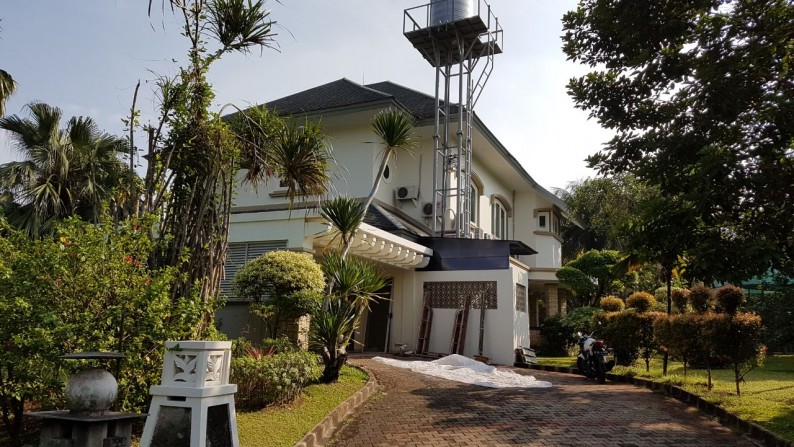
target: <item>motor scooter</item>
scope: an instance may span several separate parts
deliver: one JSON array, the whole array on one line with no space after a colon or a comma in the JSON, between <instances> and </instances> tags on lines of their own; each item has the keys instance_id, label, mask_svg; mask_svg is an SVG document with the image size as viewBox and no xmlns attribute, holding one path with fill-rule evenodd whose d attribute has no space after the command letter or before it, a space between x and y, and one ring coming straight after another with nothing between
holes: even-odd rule
<instances>
[{"instance_id":1,"label":"motor scooter","mask_svg":"<svg viewBox=\"0 0 794 447\"><path fill-rule=\"evenodd\" d=\"M605 383L606 373L612 370L615 364L615 359L607 361L606 358L610 352L603 341L594 338L593 333L589 334L584 334L578 332L579 339L578 343L580 350L577 359L577 369L587 378L592 378L597 379L599 383Z\"/></svg>"}]
</instances>

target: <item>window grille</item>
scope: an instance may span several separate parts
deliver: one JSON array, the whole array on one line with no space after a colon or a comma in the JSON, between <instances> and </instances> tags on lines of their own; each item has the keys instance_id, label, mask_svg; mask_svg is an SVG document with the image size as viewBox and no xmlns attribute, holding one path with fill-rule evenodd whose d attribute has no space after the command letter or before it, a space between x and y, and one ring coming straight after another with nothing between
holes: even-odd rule
<instances>
[{"instance_id":1,"label":"window grille","mask_svg":"<svg viewBox=\"0 0 794 447\"><path fill-rule=\"evenodd\" d=\"M522 312L526 313L527 309L526 307L527 295L527 291L525 286L521 284L516 284L515 298L516 300L515 308L517 312Z\"/></svg>"},{"instance_id":2,"label":"window grille","mask_svg":"<svg viewBox=\"0 0 794 447\"><path fill-rule=\"evenodd\" d=\"M444 281L442 282L424 282L423 287L424 293L428 295L431 308L439 309L462 309L464 305L466 297L471 296L471 308L478 309L482 308L481 299L485 300L486 309L497 309L497 281Z\"/></svg>"}]
</instances>

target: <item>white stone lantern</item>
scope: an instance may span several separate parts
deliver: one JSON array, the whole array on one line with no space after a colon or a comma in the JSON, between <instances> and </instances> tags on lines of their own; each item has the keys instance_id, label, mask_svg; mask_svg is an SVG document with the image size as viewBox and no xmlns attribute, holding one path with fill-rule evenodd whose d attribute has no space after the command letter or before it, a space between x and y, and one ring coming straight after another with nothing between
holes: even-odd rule
<instances>
[{"instance_id":1,"label":"white stone lantern","mask_svg":"<svg viewBox=\"0 0 794 447\"><path fill-rule=\"evenodd\" d=\"M195 447L226 446L239 447L234 400L237 385L229 383L231 355L231 341L167 341L161 384L150 387L152 398L149 414L140 443L140 447Z\"/></svg>"}]
</instances>

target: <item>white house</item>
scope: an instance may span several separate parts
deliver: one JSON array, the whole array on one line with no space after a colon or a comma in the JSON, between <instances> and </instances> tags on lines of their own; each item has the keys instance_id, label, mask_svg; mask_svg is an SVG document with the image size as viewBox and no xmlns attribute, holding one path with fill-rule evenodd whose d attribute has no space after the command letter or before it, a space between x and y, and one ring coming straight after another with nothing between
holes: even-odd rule
<instances>
[{"instance_id":1,"label":"white house","mask_svg":"<svg viewBox=\"0 0 794 447\"><path fill-rule=\"evenodd\" d=\"M467 238L436 237L432 233L433 199L433 138L435 103L432 96L389 82L361 85L344 78L267 103L267 108L298 119L320 119L331 140L336 165L334 193L363 198L369 194L383 150L368 121L379 109L400 108L416 116L420 145L413 155L400 155L389 163L382 185L350 253L377 262L392 279L390 299L374 306L364 321L358 339L366 350L394 352L400 344L413 351L426 339L426 350L433 353L451 353L455 314L470 298L470 309L463 350L464 355L477 355L480 342L480 311L485 306L482 352L496 363L513 364L515 347L530 345L530 329L538 326L540 313L550 316L564 311L564 300L558 300L558 285L555 272L561 265L560 219L565 209L562 201L536 183L475 114L473 120L471 201ZM328 225L319 217L316 208L296 206L291 211L277 180L257 189L243 185L232 211L226 274L222 289L232 299L216 314L222 330L234 337L244 333L255 340L262 335L247 309L247 303L232 296L231 279L241 264L273 249L287 249L320 254L331 240ZM432 308L432 322L429 332L421 329L425 304Z\"/></svg>"}]
</instances>

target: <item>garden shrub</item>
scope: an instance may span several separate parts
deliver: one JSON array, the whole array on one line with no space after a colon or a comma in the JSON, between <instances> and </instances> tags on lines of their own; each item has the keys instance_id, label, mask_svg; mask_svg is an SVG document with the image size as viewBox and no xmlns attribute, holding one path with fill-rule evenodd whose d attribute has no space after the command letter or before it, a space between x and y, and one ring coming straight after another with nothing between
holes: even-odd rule
<instances>
[{"instance_id":1,"label":"garden shrub","mask_svg":"<svg viewBox=\"0 0 794 447\"><path fill-rule=\"evenodd\" d=\"M59 360L58 355L83 351L122 351L126 356L119 371L113 368L119 387L116 409L123 411L145 411L149 387L160 380L165 340L194 339L203 335L200 331L207 316L214 312L214 302L204 302L198 295L184 296L177 300L171 299L170 290L179 277L176 267L152 270L146 262L158 248L151 237L155 223L153 218L133 219L117 223L108 218L98 225L72 218L61 222L54 236L34 241L0 221L0 344L0 400L9 404L2 407L4 423L13 437L19 426L21 412L26 403L35 401L47 408L62 405L63 378L86 366L80 362Z\"/></svg>"},{"instance_id":2,"label":"garden shrub","mask_svg":"<svg viewBox=\"0 0 794 447\"><path fill-rule=\"evenodd\" d=\"M761 316L765 329L762 334L762 342L767 345L770 351L788 353L794 352L794 306L794 288L790 288L775 292L767 292L761 295L750 296L748 305L749 309Z\"/></svg>"},{"instance_id":3,"label":"garden shrub","mask_svg":"<svg viewBox=\"0 0 794 447\"><path fill-rule=\"evenodd\" d=\"M712 290L709 288L702 285L698 285L690 288L689 301L694 310L699 313L704 313L713 309Z\"/></svg>"},{"instance_id":4,"label":"garden shrub","mask_svg":"<svg viewBox=\"0 0 794 447\"><path fill-rule=\"evenodd\" d=\"M297 398L306 386L318 380L322 372L318 356L313 353L296 350L257 358L247 355L232 359L230 381L236 384L238 388L235 399L236 406L241 409L254 410L263 408L269 405L289 402Z\"/></svg>"},{"instance_id":5,"label":"garden shrub","mask_svg":"<svg viewBox=\"0 0 794 447\"><path fill-rule=\"evenodd\" d=\"M742 305L746 302L746 298L741 288L731 285L726 285L716 290L714 295L716 303L717 303L721 311L730 315L735 315L741 305Z\"/></svg>"},{"instance_id":6,"label":"garden shrub","mask_svg":"<svg viewBox=\"0 0 794 447\"><path fill-rule=\"evenodd\" d=\"M761 342L761 334L763 325L760 317L753 313L740 313L733 315L722 313L709 313L704 316L703 335L708 354L707 359L707 367L709 374L709 390L711 386L711 369L715 357L723 356L728 358L730 364L733 368L737 395L740 395L740 384L747 373L763 363L766 351L765 347Z\"/></svg>"},{"instance_id":7,"label":"garden shrub","mask_svg":"<svg viewBox=\"0 0 794 447\"><path fill-rule=\"evenodd\" d=\"M670 355L681 360L684 368L684 375L686 375L690 364L694 360L702 359L704 355L704 345L702 337L702 315L691 314L679 314L670 316L664 315L658 317L653 326L654 334L658 344L668 350Z\"/></svg>"},{"instance_id":8,"label":"garden shrub","mask_svg":"<svg viewBox=\"0 0 794 447\"><path fill-rule=\"evenodd\" d=\"M600 312L599 308L587 307L572 308L565 316L559 315L546 319L541 325L540 334L543 339L543 344L538 348L538 352L542 355L551 357L558 356L567 356L573 351L578 339L576 332L590 333L592 329L591 323L593 319L593 315Z\"/></svg>"},{"instance_id":9,"label":"garden shrub","mask_svg":"<svg viewBox=\"0 0 794 447\"><path fill-rule=\"evenodd\" d=\"M653 334L653 322L663 314L655 312L638 312L632 309L621 312L611 312L603 315L603 327L600 334L607 344L614 349L616 364L623 366L629 366L642 356L646 361L647 369L650 357L656 346Z\"/></svg>"},{"instance_id":10,"label":"garden shrub","mask_svg":"<svg viewBox=\"0 0 794 447\"><path fill-rule=\"evenodd\" d=\"M279 250L270 252L243 265L234 276L233 283L234 291L240 297L253 300L250 311L263 319L268 329L270 337L277 338L282 323L296 319L311 312L321 300L325 282L324 276L320 266L310 254Z\"/></svg>"},{"instance_id":11,"label":"garden shrub","mask_svg":"<svg viewBox=\"0 0 794 447\"><path fill-rule=\"evenodd\" d=\"M653 295L647 292L633 292L626 300L626 306L630 308L636 309L639 313L650 311L657 303L657 302Z\"/></svg>"},{"instance_id":12,"label":"garden shrub","mask_svg":"<svg viewBox=\"0 0 794 447\"><path fill-rule=\"evenodd\" d=\"M687 312L689 300L689 292L687 289L679 288L671 288L671 298L673 305L678 312L683 313Z\"/></svg>"},{"instance_id":13,"label":"garden shrub","mask_svg":"<svg viewBox=\"0 0 794 447\"><path fill-rule=\"evenodd\" d=\"M575 345L576 341L574 337L575 332L571 331L570 327L566 323L562 315L557 315L548 318L541 323L540 328L540 332L543 342L538 348L538 354L548 357L556 357L567 356L570 349Z\"/></svg>"},{"instance_id":14,"label":"garden shrub","mask_svg":"<svg viewBox=\"0 0 794 447\"><path fill-rule=\"evenodd\" d=\"M625 304L623 300L615 296L608 296L601 299L599 303L599 307L606 312L619 312L625 309Z\"/></svg>"}]
</instances>

